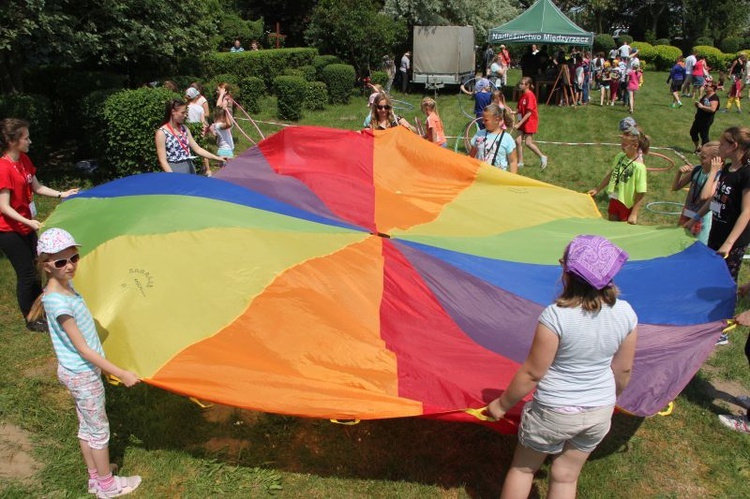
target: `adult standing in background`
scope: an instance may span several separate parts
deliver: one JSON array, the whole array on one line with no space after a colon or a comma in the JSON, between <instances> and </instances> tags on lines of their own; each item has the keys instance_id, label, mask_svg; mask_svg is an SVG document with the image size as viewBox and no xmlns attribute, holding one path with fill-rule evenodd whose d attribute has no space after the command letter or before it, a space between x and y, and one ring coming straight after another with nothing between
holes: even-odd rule
<instances>
[{"instance_id":1,"label":"adult standing in background","mask_svg":"<svg viewBox=\"0 0 750 499\"><path fill-rule=\"evenodd\" d=\"M502 76L502 85L507 87L507 72L511 65L511 57L505 45L500 45L500 49L498 53L504 68L504 72Z\"/></svg>"},{"instance_id":2,"label":"adult standing in background","mask_svg":"<svg viewBox=\"0 0 750 499\"><path fill-rule=\"evenodd\" d=\"M241 45L240 39L236 39L233 46L230 48L230 52L234 53L243 52L244 52L244 48Z\"/></svg>"},{"instance_id":3,"label":"adult standing in background","mask_svg":"<svg viewBox=\"0 0 750 499\"><path fill-rule=\"evenodd\" d=\"M489 79L496 88L502 88L505 75L507 71L507 67L504 65L502 56L499 53L495 58L493 62L490 67L490 75Z\"/></svg>"},{"instance_id":4,"label":"adult standing in background","mask_svg":"<svg viewBox=\"0 0 750 499\"><path fill-rule=\"evenodd\" d=\"M490 78L490 67L495 57L495 53L491 45L487 44L486 48L483 55L483 63L484 61L483 69L485 77Z\"/></svg>"},{"instance_id":5,"label":"adult standing in background","mask_svg":"<svg viewBox=\"0 0 750 499\"><path fill-rule=\"evenodd\" d=\"M685 70L686 74L682 89L682 93L681 96L688 97L692 97L692 77L693 69L697 61L697 53L695 50L684 60L685 66Z\"/></svg>"},{"instance_id":6,"label":"adult standing in background","mask_svg":"<svg viewBox=\"0 0 750 499\"><path fill-rule=\"evenodd\" d=\"M720 101L716 91L716 82L711 81L706 86L706 95L695 102L696 112L693 123L690 129L690 135L695 147L695 153L699 153L702 145L710 141L709 136L710 127L713 123L715 115L720 106Z\"/></svg>"},{"instance_id":7,"label":"adult standing in background","mask_svg":"<svg viewBox=\"0 0 750 499\"><path fill-rule=\"evenodd\" d=\"M387 75L388 79L384 88L385 93L390 94L391 88L393 84L396 74L396 68L395 64L394 57L388 54L382 57L382 69Z\"/></svg>"},{"instance_id":8,"label":"adult standing in background","mask_svg":"<svg viewBox=\"0 0 750 499\"><path fill-rule=\"evenodd\" d=\"M41 184L36 177L36 169L27 154L31 144L28 122L13 118L7 118L0 121L0 149L2 153L0 160L0 248L10 262L16 274L17 283L16 288L17 301L21 312L26 319L34 302L42 292L41 281L35 267L37 236L36 231L40 229L42 224L36 219L37 211L33 198L34 194L61 199L77 194L78 189L63 191L54 190ZM28 330L36 332L47 332L47 325L45 321L38 320L25 323Z\"/></svg>"},{"instance_id":9,"label":"adult standing in background","mask_svg":"<svg viewBox=\"0 0 750 499\"><path fill-rule=\"evenodd\" d=\"M409 84L409 71L411 67L410 59L411 53L410 51L406 51L401 59L400 66L399 70L401 79L401 88L403 93L407 93Z\"/></svg>"}]
</instances>

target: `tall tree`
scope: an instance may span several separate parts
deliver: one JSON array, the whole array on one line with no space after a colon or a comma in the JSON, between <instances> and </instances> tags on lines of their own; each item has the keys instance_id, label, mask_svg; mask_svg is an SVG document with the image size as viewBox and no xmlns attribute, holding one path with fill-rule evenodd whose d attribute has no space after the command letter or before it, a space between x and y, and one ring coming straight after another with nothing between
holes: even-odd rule
<instances>
[{"instance_id":1,"label":"tall tree","mask_svg":"<svg viewBox=\"0 0 750 499\"><path fill-rule=\"evenodd\" d=\"M305 39L312 45L318 48L321 52L336 55L355 66L361 72L369 67L378 66L383 55L391 52L407 39L406 23L402 20L398 20L380 11L377 2L370 0L319 0L312 13L309 25L305 33Z\"/></svg>"},{"instance_id":2,"label":"tall tree","mask_svg":"<svg viewBox=\"0 0 750 499\"><path fill-rule=\"evenodd\" d=\"M405 19L410 27L417 25L469 25L474 27L478 41L484 41L490 28L500 25L516 17L520 12L516 6L517 2L510 0L495 0L481 4L481 8L473 0L386 0L383 9L388 14Z\"/></svg>"},{"instance_id":3,"label":"tall tree","mask_svg":"<svg viewBox=\"0 0 750 499\"><path fill-rule=\"evenodd\" d=\"M66 66L81 63L124 71L136 77L147 71L170 71L179 59L196 55L211 48L211 37L217 33L218 19L222 11L219 0L182 0L178 2L165 2L161 0L7 0L0 14L0 22L4 28L0 34L0 81L4 94L23 90L20 77L22 68L36 65L51 64Z\"/></svg>"}]
</instances>

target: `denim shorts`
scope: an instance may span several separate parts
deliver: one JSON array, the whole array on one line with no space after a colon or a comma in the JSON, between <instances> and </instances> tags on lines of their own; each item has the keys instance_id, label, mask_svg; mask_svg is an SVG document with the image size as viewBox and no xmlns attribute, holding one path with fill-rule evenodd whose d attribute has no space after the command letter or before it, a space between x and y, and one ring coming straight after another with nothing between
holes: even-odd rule
<instances>
[{"instance_id":1,"label":"denim shorts","mask_svg":"<svg viewBox=\"0 0 750 499\"><path fill-rule=\"evenodd\" d=\"M692 78L692 86L696 87L700 87L704 86L705 82L705 78L701 76L695 76L695 74Z\"/></svg>"},{"instance_id":2,"label":"denim shorts","mask_svg":"<svg viewBox=\"0 0 750 499\"><path fill-rule=\"evenodd\" d=\"M589 453L593 451L610 430L614 405L591 408L578 413L563 413L542 405L533 400L523 408L518 438L520 444L537 452L549 454L556 454L561 452L567 442L580 451Z\"/></svg>"}]
</instances>

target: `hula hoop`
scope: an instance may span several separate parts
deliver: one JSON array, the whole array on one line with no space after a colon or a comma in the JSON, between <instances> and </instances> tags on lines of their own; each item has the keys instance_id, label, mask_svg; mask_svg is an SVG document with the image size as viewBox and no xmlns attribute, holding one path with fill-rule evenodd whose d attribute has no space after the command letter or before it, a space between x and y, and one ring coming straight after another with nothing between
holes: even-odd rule
<instances>
[{"instance_id":1,"label":"hula hoop","mask_svg":"<svg viewBox=\"0 0 750 499\"><path fill-rule=\"evenodd\" d=\"M465 127L463 138L464 142L465 151L468 153L471 149L471 139L475 132L479 130L478 126L479 118L470 120Z\"/></svg>"},{"instance_id":2,"label":"hula hoop","mask_svg":"<svg viewBox=\"0 0 750 499\"><path fill-rule=\"evenodd\" d=\"M653 172L665 172L671 170L675 166L675 162L670 158L662 154L653 152L649 152L645 157L656 157L664 160L668 163L668 167L647 167L646 170Z\"/></svg>"},{"instance_id":3,"label":"hula hoop","mask_svg":"<svg viewBox=\"0 0 750 499\"><path fill-rule=\"evenodd\" d=\"M415 106L408 102L394 99L390 99L393 105L394 110L413 110Z\"/></svg>"},{"instance_id":4,"label":"hula hoop","mask_svg":"<svg viewBox=\"0 0 750 499\"><path fill-rule=\"evenodd\" d=\"M681 215L682 211L683 204L682 203L666 201L654 201L646 204L646 209L651 212L656 214L667 215ZM678 206L678 211L668 211L665 209L657 209L662 206Z\"/></svg>"},{"instance_id":5,"label":"hula hoop","mask_svg":"<svg viewBox=\"0 0 750 499\"><path fill-rule=\"evenodd\" d=\"M463 115L469 119L475 119L476 117L473 113L469 113L465 110L463 102L464 100L469 98L469 96L465 94L459 89L459 98L457 99L460 111ZM468 80L462 84L467 90L473 91L474 87L474 82L478 79L475 77ZM492 81L488 79L493 90L493 91L498 89L496 85Z\"/></svg>"}]
</instances>

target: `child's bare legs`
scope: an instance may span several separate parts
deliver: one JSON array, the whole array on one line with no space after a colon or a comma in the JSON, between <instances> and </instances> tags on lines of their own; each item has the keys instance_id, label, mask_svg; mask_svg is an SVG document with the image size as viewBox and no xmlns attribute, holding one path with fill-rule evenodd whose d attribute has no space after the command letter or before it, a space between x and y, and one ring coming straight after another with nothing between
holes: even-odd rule
<instances>
[{"instance_id":1,"label":"child's bare legs","mask_svg":"<svg viewBox=\"0 0 750 499\"><path fill-rule=\"evenodd\" d=\"M563 452L554 458L551 469L548 499L572 499L576 497L577 483L581 470L590 454L576 449L572 445L566 444Z\"/></svg>"},{"instance_id":2,"label":"child's bare legs","mask_svg":"<svg viewBox=\"0 0 750 499\"><path fill-rule=\"evenodd\" d=\"M533 141L533 134L523 134L525 145L540 158L546 157L544 155Z\"/></svg>"},{"instance_id":3,"label":"child's bare legs","mask_svg":"<svg viewBox=\"0 0 750 499\"><path fill-rule=\"evenodd\" d=\"M103 477L107 475L111 472L108 447L101 449L92 449L87 441L79 439L80 446L87 469L91 470L96 469L99 476Z\"/></svg>"},{"instance_id":4,"label":"child's bare legs","mask_svg":"<svg viewBox=\"0 0 750 499\"><path fill-rule=\"evenodd\" d=\"M501 499L524 499L528 498L533 482L534 475L546 458L548 454L538 452L519 444L516 448L510 468L505 478L501 495Z\"/></svg>"},{"instance_id":5,"label":"child's bare legs","mask_svg":"<svg viewBox=\"0 0 750 499\"><path fill-rule=\"evenodd\" d=\"M517 150L517 154L518 162L519 166L522 166L524 162L523 157L523 139L524 135L521 131L518 136L516 138Z\"/></svg>"},{"instance_id":6,"label":"child's bare legs","mask_svg":"<svg viewBox=\"0 0 750 499\"><path fill-rule=\"evenodd\" d=\"M633 114L634 108L634 91L632 90L628 90L629 110L630 113Z\"/></svg>"}]
</instances>

